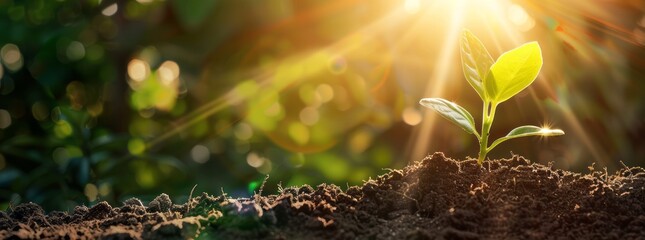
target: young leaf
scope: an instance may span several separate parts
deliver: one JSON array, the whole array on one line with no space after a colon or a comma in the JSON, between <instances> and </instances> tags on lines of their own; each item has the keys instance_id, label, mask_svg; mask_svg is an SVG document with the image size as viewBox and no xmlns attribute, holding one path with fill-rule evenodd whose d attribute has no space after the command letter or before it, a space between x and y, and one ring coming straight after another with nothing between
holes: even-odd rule
<instances>
[{"instance_id":1,"label":"young leaf","mask_svg":"<svg viewBox=\"0 0 645 240\"><path fill-rule=\"evenodd\" d=\"M476 132L475 127L474 120L471 114L466 110L460 106L455 103L439 98L424 98L420 100L420 104L424 106L432 109L439 113L440 115L461 127L463 129L470 134L474 134L479 137L478 133Z\"/></svg>"},{"instance_id":2,"label":"young leaf","mask_svg":"<svg viewBox=\"0 0 645 240\"><path fill-rule=\"evenodd\" d=\"M489 148L490 149L507 140L515 138L531 136L555 136L564 135L563 131L559 129L555 129L541 128L536 126L527 125L521 126L516 128L512 130L504 137L498 139L494 141Z\"/></svg>"},{"instance_id":3,"label":"young leaf","mask_svg":"<svg viewBox=\"0 0 645 240\"><path fill-rule=\"evenodd\" d=\"M485 92L491 101L499 103L504 102L524 89L534 81L540 71L542 64L542 58L540 46L537 42L530 42L507 52L501 55L498 59L491 67L483 82Z\"/></svg>"},{"instance_id":4,"label":"young leaf","mask_svg":"<svg viewBox=\"0 0 645 240\"><path fill-rule=\"evenodd\" d=\"M489 70L494 61L484 46L478 38L468 30L464 30L461 39L461 54L462 66L464 73L466 79L475 90L483 101L485 98L485 94L482 81L486 77Z\"/></svg>"}]
</instances>

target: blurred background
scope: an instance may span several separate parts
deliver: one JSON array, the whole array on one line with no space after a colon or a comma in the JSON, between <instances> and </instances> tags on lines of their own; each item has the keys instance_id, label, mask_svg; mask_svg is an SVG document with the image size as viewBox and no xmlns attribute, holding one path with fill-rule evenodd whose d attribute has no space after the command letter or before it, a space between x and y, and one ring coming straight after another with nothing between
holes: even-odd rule
<instances>
[{"instance_id":1,"label":"blurred background","mask_svg":"<svg viewBox=\"0 0 645 240\"><path fill-rule=\"evenodd\" d=\"M247 197L258 191L265 176L270 175L263 193L275 193L277 188L305 184L334 183L344 188L419 159L438 150L457 160L477 156L477 139L417 103L421 97L442 97L456 102L471 112L480 127L482 102L463 77L459 52L459 37L465 27L478 35L493 57L529 41L539 41L545 61L540 75L530 87L500 106L492 131L492 138L500 137L516 126L529 124L563 129L567 134L561 137L517 139L498 146L488 158L508 158L514 153L544 164L551 162L558 168L584 172L593 164L597 167L645 166L645 5L641 0L538 1L512 0L218 0L135 0L1 0L0 9L0 209L31 200L50 210L70 210L76 205L106 200L115 205L132 196L147 201L164 191L181 204L196 184L196 191Z\"/></svg>"}]
</instances>

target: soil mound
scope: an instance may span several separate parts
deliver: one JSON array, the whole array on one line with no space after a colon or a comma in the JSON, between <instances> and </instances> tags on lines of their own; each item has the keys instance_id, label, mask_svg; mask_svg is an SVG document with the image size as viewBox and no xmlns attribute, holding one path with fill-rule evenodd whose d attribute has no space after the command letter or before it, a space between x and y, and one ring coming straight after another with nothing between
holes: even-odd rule
<instances>
[{"instance_id":1,"label":"soil mound","mask_svg":"<svg viewBox=\"0 0 645 240\"><path fill-rule=\"evenodd\" d=\"M645 170L641 168L625 168L613 174L597 171L586 174L578 174L533 163L519 156L508 159L489 161L480 167L475 160L455 161L437 153L401 170L392 170L374 180L368 180L361 186L354 186L344 191L337 186L323 184L316 187L286 188L276 195L234 199L225 195L213 196L204 193L181 205L173 204L167 194L162 194L145 206L137 199L127 199L121 207L112 207L104 201L89 208L79 205L72 213L52 212L46 215L40 206L32 203L22 204L0 213L0 237L22 239L44 238L65 239L139 239L143 238L184 239L190 238L213 239L444 239L542 239L549 238L582 239L645 239Z\"/></svg>"}]
</instances>

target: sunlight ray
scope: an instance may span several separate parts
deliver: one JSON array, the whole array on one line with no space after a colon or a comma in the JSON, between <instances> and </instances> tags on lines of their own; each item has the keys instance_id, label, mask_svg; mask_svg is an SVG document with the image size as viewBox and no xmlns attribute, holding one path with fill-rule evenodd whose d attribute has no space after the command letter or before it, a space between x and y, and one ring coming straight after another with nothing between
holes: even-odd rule
<instances>
[{"instance_id":1,"label":"sunlight ray","mask_svg":"<svg viewBox=\"0 0 645 240\"><path fill-rule=\"evenodd\" d=\"M374 35L383 30L383 26L394 24L402 20L405 13L401 7L390 12L385 16L344 37L337 41L310 54L306 54L302 56L292 56L278 65L291 65L300 64L308 58L312 58L315 53L322 51L327 51L333 54L344 54L363 45L359 42L355 42L351 44L347 44L348 40L360 33L368 36ZM174 122L171 129L152 139L145 145L150 148L156 146L170 137L180 133L189 127L227 108L233 103L238 103L244 100L236 97L232 89L224 95L204 104L192 112ZM262 88L271 85L272 77L265 77L258 85ZM323 69L322 67L317 69L309 69L309 76ZM257 77L275 74L275 72L272 73L260 72ZM283 84L282 88L299 80L293 78L291 83ZM299 79L306 78L307 75L301 75ZM261 69L248 71L250 72L261 71ZM385 75L381 81L385 81L386 75ZM311 14L317 16L321 13ZM306 18L312 18L308 14ZM284 22L279 25L288 23ZM279 68L277 66L272 69ZM283 89L276 89L279 91Z\"/></svg>"},{"instance_id":2,"label":"sunlight ray","mask_svg":"<svg viewBox=\"0 0 645 240\"><path fill-rule=\"evenodd\" d=\"M449 27L444 39L443 46L444 46L438 56L439 60L434 68L434 71L428 82L433 84L426 84L425 96L441 96L443 91L454 59L458 41L460 35L461 29L460 27L463 21L463 5L466 4L462 1L459 1L456 5L455 11L449 21ZM425 111L422 123L417 126L418 130L413 134L416 139L411 155L412 159L421 159L428 154L427 149L432 143L431 136L436 118L436 114L429 111Z\"/></svg>"},{"instance_id":3,"label":"sunlight ray","mask_svg":"<svg viewBox=\"0 0 645 240\"><path fill-rule=\"evenodd\" d=\"M596 142L592 141L591 137L583 127L583 125L568 105L561 104L561 108L568 126L573 128L573 131L577 138L581 140L586 148L591 154L594 159L594 162L600 163L603 167L609 165L609 156L604 153L604 151L601 151L602 147ZM571 159L575 161L580 159Z\"/></svg>"}]
</instances>

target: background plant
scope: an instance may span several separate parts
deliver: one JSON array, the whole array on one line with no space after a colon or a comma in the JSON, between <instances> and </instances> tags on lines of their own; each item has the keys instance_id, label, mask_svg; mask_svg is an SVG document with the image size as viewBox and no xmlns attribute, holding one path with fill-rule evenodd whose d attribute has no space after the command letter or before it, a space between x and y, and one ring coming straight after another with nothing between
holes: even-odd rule
<instances>
[{"instance_id":1,"label":"background plant","mask_svg":"<svg viewBox=\"0 0 645 240\"><path fill-rule=\"evenodd\" d=\"M533 139L498 145L489 157L504 158L511 149L537 162L554 162L554 167L581 171L590 165L614 167L642 165L645 154L645 100L642 91L645 87L642 11L638 1L603 2L571 1L473 1L309 0L233 1L169 0L81 0L77 1L9 0L0 2L0 196L0 210L17 203L32 201L44 205L47 210L65 210L103 200L116 204L132 196L148 201L165 191L177 202L184 202L195 183L195 192L219 193L223 188L231 197L250 196L269 172L270 176L264 192L273 193L280 181L284 187L303 184L335 183L340 186L356 184L389 168L399 168L436 150L461 159L480 147L472 138L423 115L417 100L425 96L441 96L454 101L479 116L480 97L465 90L457 47L461 27L472 28L495 56L524 39L537 39L546 58L540 80L497 108L496 126L510 126L518 121L549 122L566 129L568 138L553 138L536 148ZM489 134L502 137L510 130L495 126Z\"/></svg>"},{"instance_id":2,"label":"background plant","mask_svg":"<svg viewBox=\"0 0 645 240\"><path fill-rule=\"evenodd\" d=\"M478 164L482 164L488 152L501 143L510 139L529 136L555 136L565 134L562 130L529 125L518 127L510 131L507 135L496 140L489 146L488 141L492 124L495 117L497 106L528 87L536 78L543 64L541 50L537 42L531 42L504 53L495 62L480 40L469 31L465 30L462 35L461 44L461 55L463 71L467 81L472 86L483 101L483 108L481 132L477 132L472 115L465 109L453 102L440 98L424 98L420 100L420 104L436 111L443 117L458 125L467 132L476 136L479 142Z\"/></svg>"}]
</instances>

